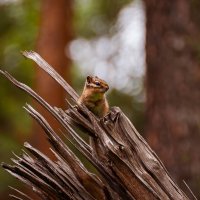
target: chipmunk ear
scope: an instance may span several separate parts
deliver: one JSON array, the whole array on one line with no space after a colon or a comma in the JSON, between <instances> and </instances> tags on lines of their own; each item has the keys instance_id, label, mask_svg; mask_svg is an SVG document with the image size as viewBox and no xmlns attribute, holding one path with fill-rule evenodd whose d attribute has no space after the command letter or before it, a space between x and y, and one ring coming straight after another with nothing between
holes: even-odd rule
<instances>
[{"instance_id":1,"label":"chipmunk ear","mask_svg":"<svg viewBox=\"0 0 200 200\"><path fill-rule=\"evenodd\" d=\"M92 79L92 76L87 76L86 81L87 79L87 83L91 83Z\"/></svg>"}]
</instances>

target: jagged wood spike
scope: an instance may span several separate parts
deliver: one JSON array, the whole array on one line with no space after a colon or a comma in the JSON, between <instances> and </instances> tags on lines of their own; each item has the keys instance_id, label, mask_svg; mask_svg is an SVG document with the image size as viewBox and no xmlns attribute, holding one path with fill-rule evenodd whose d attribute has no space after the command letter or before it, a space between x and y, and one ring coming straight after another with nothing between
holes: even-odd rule
<instances>
[{"instance_id":1,"label":"jagged wood spike","mask_svg":"<svg viewBox=\"0 0 200 200\"><path fill-rule=\"evenodd\" d=\"M86 144L84 145L87 145L83 139L76 134L73 130L62 118L48 103L35 92L28 86L18 81L7 72L0 70L0 74L2 74L17 87L28 93L31 96L39 103L48 111L52 114L55 118L67 131L69 133L73 132L74 134L70 136L73 137L74 137L75 134L77 136L75 137L82 141L79 142Z\"/></svg>"},{"instance_id":2,"label":"jagged wood spike","mask_svg":"<svg viewBox=\"0 0 200 200\"><path fill-rule=\"evenodd\" d=\"M31 198L26 194L22 192L17 189L10 186L9 187L9 188L16 192L20 195L24 197L29 200L34 200Z\"/></svg>"},{"instance_id":3,"label":"jagged wood spike","mask_svg":"<svg viewBox=\"0 0 200 200\"><path fill-rule=\"evenodd\" d=\"M68 163L72 169L74 169L76 176L76 177L82 181L83 185L85 185L84 181L85 183L86 181L86 187L90 186L91 188L90 184L92 184L93 189L93 191L95 187L99 188L100 195L103 195L104 191L103 190L104 186L100 180L95 178L95 176L88 172L86 169L78 159L73 153L58 137L47 123L43 117L32 108L32 107L29 106L26 108L30 115L31 114L37 120L44 129L47 134L48 132L48 137L54 140L51 143L62 156ZM86 151L86 149L84 153L83 147L83 149L79 149L85 156ZM91 154L87 155L91 158L92 156ZM61 149L59 151L58 149L59 145ZM93 195L98 195L98 193L96 190L96 194ZM55 141L54 137L57 139ZM50 136L54 135L53 136L53 137ZM83 180L81 179L84 178ZM56 142L56 146L55 144Z\"/></svg>"},{"instance_id":4,"label":"jagged wood spike","mask_svg":"<svg viewBox=\"0 0 200 200\"><path fill-rule=\"evenodd\" d=\"M17 200L23 200L23 199L12 194L9 194L10 197Z\"/></svg>"},{"instance_id":5,"label":"jagged wood spike","mask_svg":"<svg viewBox=\"0 0 200 200\"><path fill-rule=\"evenodd\" d=\"M81 144L81 146L85 146L84 147L90 154L92 151L92 150L90 146L76 133L75 133L74 129L72 129L70 130L73 136L73 140L78 144L82 143ZM74 123L74 119L72 117L68 117L67 115L68 120L65 119L67 118L63 118L65 122L72 126L78 123ZM61 112L60 114L61 110L62 109L58 109L56 106L55 111L59 114L57 115L61 115L62 116ZM67 139L73 144L73 142L71 142L67 136L68 136L68 132L65 132L64 136L68 138ZM90 135L89 132L88 134Z\"/></svg>"},{"instance_id":6,"label":"jagged wood spike","mask_svg":"<svg viewBox=\"0 0 200 200\"><path fill-rule=\"evenodd\" d=\"M55 182L56 186L55 184L54 188L58 186L58 187L62 187L59 189L61 189L66 193L70 193L75 196L77 195L78 196L82 194L83 194L82 198L86 196L88 200L93 200L92 196L85 190L80 190L77 186L75 191L75 188L71 186L69 179L67 185L66 183L63 179L63 178L59 173L60 171L56 164L43 154L39 151L31 146L31 145L27 143L26 142L24 146L31 152L31 154L35 156L40 164L44 167L48 173L49 177L47 177L49 182L51 181ZM76 190L78 190L79 189L79 193L76 193ZM79 184L75 183L74 186L78 185ZM44 169L41 169L41 171L44 171ZM45 174L43 175L47 176L47 172L46 175ZM51 185L53 185L52 183ZM78 198L80 198L81 196Z\"/></svg>"},{"instance_id":7,"label":"jagged wood spike","mask_svg":"<svg viewBox=\"0 0 200 200\"><path fill-rule=\"evenodd\" d=\"M75 91L60 75L43 59L40 55L33 51L22 51L21 53L27 58L28 58L36 62L40 68L47 72L49 75L59 83L71 97L72 98L73 98L76 102L78 98L78 94Z\"/></svg>"},{"instance_id":8,"label":"jagged wood spike","mask_svg":"<svg viewBox=\"0 0 200 200\"><path fill-rule=\"evenodd\" d=\"M82 152L88 159L99 171L105 178L109 183L109 184L114 190L118 191L121 195L122 196L127 197L127 199L132 199L131 194L127 191L126 191L124 187L121 183L117 183L116 184L115 179L111 173L107 171L107 167L105 166L96 159L90 155L88 155L83 152ZM31 112L29 113L34 112L35 117L37 114L37 117L42 115L38 114L29 104L29 109L31 109ZM40 118L39 123L42 122L41 125L44 124L45 124L41 117ZM54 136L58 138L59 137L54 134ZM65 159L67 155L65 153ZM48 129L43 129L46 130ZM100 132L99 134L101 134ZM61 140L60 142L62 142Z\"/></svg>"},{"instance_id":9,"label":"jagged wood spike","mask_svg":"<svg viewBox=\"0 0 200 200\"><path fill-rule=\"evenodd\" d=\"M90 194L88 194L88 193L75 176L72 170L55 151L51 149L51 150L58 160L56 163L57 163L57 168L59 172L60 175L70 183L66 183L69 184L71 184L71 187L74 187L75 191L81 194L83 193L87 198L88 199L92 198ZM85 194L86 192L86 196ZM87 197L88 196L90 197Z\"/></svg>"},{"instance_id":10,"label":"jagged wood spike","mask_svg":"<svg viewBox=\"0 0 200 200\"><path fill-rule=\"evenodd\" d=\"M157 156L155 158L155 151L154 153L146 142L139 134L130 121L124 114L123 116L119 118L120 120L119 124L125 135L127 139L131 142L136 141L137 143L133 144L139 148L137 152L139 156L137 157L141 158L146 170L152 175L155 180L155 177L159 185L168 195L168 196L172 198L175 194L180 193L180 199L181 197L181 192L177 185L173 182L169 176L167 171L163 165L163 164ZM134 131L135 135L130 133ZM161 176L161 174L165 174L165 176ZM142 146L143 148L145 144L145 148L141 149ZM127 129L128 126L131 129ZM167 184L167 189L166 187Z\"/></svg>"},{"instance_id":11,"label":"jagged wood spike","mask_svg":"<svg viewBox=\"0 0 200 200\"><path fill-rule=\"evenodd\" d=\"M32 173L37 171L35 170L31 171L26 169L26 170L22 167L19 165L18 165L13 168L8 169L13 172L16 171L18 175L22 177L26 180L31 180L31 181L35 187L37 187L42 191L51 196L56 198L58 194L58 196L63 199L61 195L57 193L57 188L55 183L53 182L55 181L48 181L50 182L45 181L48 179L44 176L48 176L45 174L44 173L41 177L42 172L39 172L38 170L38 174L34 174ZM65 193L65 196L68 196L68 193ZM34 169L34 167L31 168Z\"/></svg>"},{"instance_id":12,"label":"jagged wood spike","mask_svg":"<svg viewBox=\"0 0 200 200\"><path fill-rule=\"evenodd\" d=\"M59 137L53 130L44 118L35 110L29 105L28 104L25 108L27 111L33 118L37 120L37 121L42 127L48 136L52 145L55 147L61 146L59 147L63 149L61 150L68 152L68 153L70 156L75 158L76 157L77 163L78 161L80 165L82 163L79 160L60 138ZM88 150L84 145L85 145L89 146L85 143L84 144L80 143L79 144L81 148L81 152L84 154L86 154L91 157L92 157L91 153ZM72 142L71 142L72 144L74 143Z\"/></svg>"},{"instance_id":13,"label":"jagged wood spike","mask_svg":"<svg viewBox=\"0 0 200 200\"><path fill-rule=\"evenodd\" d=\"M34 188L39 197L46 200L71 199L84 200L92 198L99 200L147 200L151 199L170 200L188 200L188 198L178 187L172 180L164 166L155 153L149 146L136 130L130 121L119 108L113 108L105 118L99 119L84 106L78 106L73 107L69 102L69 108L66 112L61 109L53 108L29 87L13 78L9 73L0 71L0 74L2 74L16 86L26 92L35 99L52 114L55 119L61 124L66 132L67 139L90 161L100 174L99 178L91 174L82 164L54 131L43 117L29 105L25 107L29 113L43 128L48 137L49 142L54 148L53 152L58 160L55 162L51 161L36 149L25 143L25 147L30 151L34 158L31 157L25 153L20 157L15 157L19 160L14 159L15 166L3 164L3 167L14 176ZM24 52L23 55L33 60L62 86L70 97L76 103L78 96L71 86L65 82L63 78L35 52ZM84 128L86 134L90 135L93 139L93 145L89 146L77 133L74 129L74 125L80 128Z\"/></svg>"},{"instance_id":14,"label":"jagged wood spike","mask_svg":"<svg viewBox=\"0 0 200 200\"><path fill-rule=\"evenodd\" d=\"M1 164L4 169L14 177L18 179L33 189L34 192L42 199L46 200L48 196L43 190L41 192L41 187L40 189L37 184L36 186L32 181L32 179L28 180L25 178L24 177L22 172L22 174L18 174L18 172L15 168L15 166L11 166L7 164L3 163Z\"/></svg>"}]
</instances>

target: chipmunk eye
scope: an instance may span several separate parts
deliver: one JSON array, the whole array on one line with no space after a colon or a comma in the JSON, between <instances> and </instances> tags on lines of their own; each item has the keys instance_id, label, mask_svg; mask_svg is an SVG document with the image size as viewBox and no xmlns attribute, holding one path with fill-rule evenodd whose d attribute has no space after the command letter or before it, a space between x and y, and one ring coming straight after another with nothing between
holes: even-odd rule
<instances>
[{"instance_id":1,"label":"chipmunk eye","mask_svg":"<svg viewBox=\"0 0 200 200\"><path fill-rule=\"evenodd\" d=\"M94 83L98 86L100 86L100 82L97 81Z\"/></svg>"}]
</instances>

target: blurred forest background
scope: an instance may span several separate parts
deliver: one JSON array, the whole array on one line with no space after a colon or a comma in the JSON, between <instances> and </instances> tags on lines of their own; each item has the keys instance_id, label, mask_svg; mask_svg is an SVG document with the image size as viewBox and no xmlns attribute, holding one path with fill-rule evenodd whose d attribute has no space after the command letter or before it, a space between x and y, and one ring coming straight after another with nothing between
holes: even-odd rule
<instances>
[{"instance_id":1,"label":"blurred forest background","mask_svg":"<svg viewBox=\"0 0 200 200\"><path fill-rule=\"evenodd\" d=\"M106 80L110 86L108 97L111 106L119 106L130 119L139 131L162 160L171 175L185 192L184 179L199 199L200 197L200 72L200 4L198 0L189 1L185 0L166 1L146 0L100 0L96 1L88 0L0 0L0 67L13 75L19 80L31 86L52 105L65 108L65 94L53 81L42 72L33 66L33 63L23 58L20 53L21 50L35 50L55 68L76 90L80 94L87 74L96 75ZM23 142L28 141L50 156L47 143L39 127L35 125L22 107L26 102L33 103L29 97L11 85L4 78L0 77L0 161L9 163L13 151L17 154L21 151ZM22 187L15 179L0 168L0 189L1 199L8 199L8 185ZM37 108L57 130L59 128L39 106L34 103Z\"/></svg>"}]
</instances>

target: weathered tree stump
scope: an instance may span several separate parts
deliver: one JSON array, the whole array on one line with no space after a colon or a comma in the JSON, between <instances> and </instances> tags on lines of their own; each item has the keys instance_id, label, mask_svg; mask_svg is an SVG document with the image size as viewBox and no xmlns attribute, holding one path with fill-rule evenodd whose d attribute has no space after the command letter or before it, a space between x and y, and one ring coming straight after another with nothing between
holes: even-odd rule
<instances>
[{"instance_id":1,"label":"weathered tree stump","mask_svg":"<svg viewBox=\"0 0 200 200\"><path fill-rule=\"evenodd\" d=\"M149 146L130 121L120 109L116 107L112 108L109 114L102 119L98 119L84 106L76 105L78 95L68 83L49 65L36 53L32 51L30 52L24 51L24 56L33 60L44 70L61 85L76 106L72 106L68 101L69 110L64 111L60 108L53 107L50 105L29 87L13 78L9 73L2 71L0 73L13 83L14 85L23 90L35 99L45 108L49 111L52 115L63 127L68 140L87 158L98 171L98 176L88 171L84 166L79 159L55 132L44 118L34 108L27 104L25 107L26 111L39 123L44 130L52 147L52 151L58 160L53 161L26 142L23 146L30 152L31 156L25 151L21 157L12 158L14 165L2 164L3 167L11 174L32 188L35 193L42 199L55 200L69 199L78 200L115 200L119 199L128 200L143 200L156 199L165 200L169 199L180 200L189 199L173 181L162 163L155 153ZM81 138L77 133L75 127L79 127L81 129L93 139L94 147L92 147ZM32 199L25 194L15 189L20 197L10 195L16 199Z\"/></svg>"}]
</instances>

